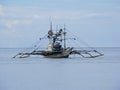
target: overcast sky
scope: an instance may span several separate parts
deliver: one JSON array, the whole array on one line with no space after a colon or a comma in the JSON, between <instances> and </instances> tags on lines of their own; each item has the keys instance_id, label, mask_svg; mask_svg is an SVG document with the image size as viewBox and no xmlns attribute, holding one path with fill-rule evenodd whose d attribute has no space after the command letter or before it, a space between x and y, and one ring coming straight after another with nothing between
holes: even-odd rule
<instances>
[{"instance_id":1,"label":"overcast sky","mask_svg":"<svg viewBox=\"0 0 120 90\"><path fill-rule=\"evenodd\" d=\"M28 47L35 43L38 39L46 34L49 29L49 19L51 16L53 23L53 28L56 28L56 25L60 25L66 24L66 28L70 31L74 33L79 37L81 38L90 45L94 47L120 47L120 0L0 0L0 47Z\"/></svg>"}]
</instances>

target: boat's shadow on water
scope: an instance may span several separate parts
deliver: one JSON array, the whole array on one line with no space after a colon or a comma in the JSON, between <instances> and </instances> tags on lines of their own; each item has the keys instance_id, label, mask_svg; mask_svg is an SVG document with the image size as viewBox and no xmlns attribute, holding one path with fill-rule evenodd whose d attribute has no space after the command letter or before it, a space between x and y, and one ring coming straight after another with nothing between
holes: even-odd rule
<instances>
[{"instance_id":1,"label":"boat's shadow on water","mask_svg":"<svg viewBox=\"0 0 120 90\"><path fill-rule=\"evenodd\" d=\"M105 59L107 57L104 56L96 58L84 58L77 56L72 56L68 58L46 58L38 56L39 57L35 57L23 58L15 58L9 57L5 58L5 57L0 60L0 64L38 64L49 63L47 64L56 63L66 64L69 63L67 64L72 63L77 63L84 64L82 63L86 64L88 63L91 64L89 63L94 64L111 63L120 63L120 60L117 60Z\"/></svg>"}]
</instances>

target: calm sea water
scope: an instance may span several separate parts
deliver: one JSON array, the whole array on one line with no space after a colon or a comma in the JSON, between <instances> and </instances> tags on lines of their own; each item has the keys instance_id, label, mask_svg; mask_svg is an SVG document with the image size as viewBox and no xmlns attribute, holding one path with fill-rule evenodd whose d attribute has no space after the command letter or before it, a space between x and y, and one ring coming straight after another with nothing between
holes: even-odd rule
<instances>
[{"instance_id":1,"label":"calm sea water","mask_svg":"<svg viewBox=\"0 0 120 90\"><path fill-rule=\"evenodd\" d=\"M105 54L104 56L96 58L81 58L80 56L74 55L69 58L65 59L52 59L44 58L40 56L34 56L27 58L20 59L18 58L12 58L14 55L23 50L19 49L6 49L1 48L0 51L0 90L120 90L120 48L97 48L97 50L99 50Z\"/></svg>"}]
</instances>

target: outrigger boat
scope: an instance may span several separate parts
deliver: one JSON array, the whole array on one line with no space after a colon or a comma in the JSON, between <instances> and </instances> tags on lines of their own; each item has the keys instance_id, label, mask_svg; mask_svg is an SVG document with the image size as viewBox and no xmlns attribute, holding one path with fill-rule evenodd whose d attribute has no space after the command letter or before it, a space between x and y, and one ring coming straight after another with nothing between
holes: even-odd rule
<instances>
[{"instance_id":1,"label":"outrigger boat","mask_svg":"<svg viewBox=\"0 0 120 90\"><path fill-rule=\"evenodd\" d=\"M19 53L12 58L16 58L17 57L22 58L26 58L32 55L41 55L48 58L67 58L71 55L73 54L77 54L83 57L84 58L95 58L101 56L103 56L103 54L99 52L98 51L93 49L91 50L87 50L81 49L83 50L76 49L73 47L68 47L66 44L68 38L66 36L67 34L66 29L64 24L64 28L62 28L55 32L53 32L52 28L52 24L51 22L50 29L51 30L49 30L47 35L46 36L49 41L49 43L47 47L48 48L44 50L40 50L40 48L38 48L38 47L33 50L30 52L23 52ZM41 40L44 38L39 39ZM75 38L72 39L76 40Z\"/></svg>"}]
</instances>

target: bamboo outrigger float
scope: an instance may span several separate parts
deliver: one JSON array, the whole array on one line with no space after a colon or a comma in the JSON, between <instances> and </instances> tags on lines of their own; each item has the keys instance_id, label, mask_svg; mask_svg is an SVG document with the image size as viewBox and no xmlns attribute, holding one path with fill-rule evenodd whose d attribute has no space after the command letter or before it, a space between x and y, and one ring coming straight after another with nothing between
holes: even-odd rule
<instances>
[{"instance_id":1,"label":"bamboo outrigger float","mask_svg":"<svg viewBox=\"0 0 120 90\"><path fill-rule=\"evenodd\" d=\"M47 49L43 50L40 50L37 48L30 52L25 52L19 53L12 58L16 58L17 57L22 58L26 58L32 55L41 55L48 58L67 58L71 55L73 54L77 54L83 57L84 58L95 58L101 56L103 56L103 54L102 54L96 50L92 49L94 50L77 50L73 48L75 47L67 47L66 42L67 42L66 33L67 35L66 29L64 24L64 28L58 29L60 30L55 33L53 32L52 28L52 24L51 22L50 30L49 30L47 35L47 39L49 39L49 43Z\"/></svg>"}]
</instances>

